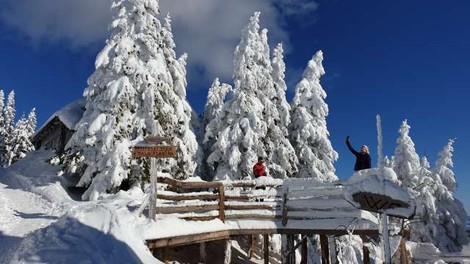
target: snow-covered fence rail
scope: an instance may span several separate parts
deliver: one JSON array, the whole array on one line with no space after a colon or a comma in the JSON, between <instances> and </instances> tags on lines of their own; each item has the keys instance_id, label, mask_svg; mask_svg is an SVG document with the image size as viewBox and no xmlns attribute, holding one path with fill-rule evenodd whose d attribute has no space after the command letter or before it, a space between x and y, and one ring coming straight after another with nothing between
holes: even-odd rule
<instances>
[{"instance_id":1,"label":"snow-covered fence rail","mask_svg":"<svg viewBox=\"0 0 470 264\"><path fill-rule=\"evenodd\" d=\"M278 181L261 184L254 181L245 181L225 183L223 182L184 182L165 177L159 177L157 182L167 185L165 189L157 192L157 208L156 206L157 217L163 217L170 214L182 219L196 221L206 221L218 218L225 222L226 219L281 219L281 196L278 190L282 183Z\"/></svg>"}]
</instances>

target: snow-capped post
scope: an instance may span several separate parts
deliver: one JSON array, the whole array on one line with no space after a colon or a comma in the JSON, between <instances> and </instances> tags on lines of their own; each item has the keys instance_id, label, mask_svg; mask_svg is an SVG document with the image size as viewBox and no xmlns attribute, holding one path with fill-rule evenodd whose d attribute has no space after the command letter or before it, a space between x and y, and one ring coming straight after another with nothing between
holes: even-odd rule
<instances>
[{"instance_id":1,"label":"snow-capped post","mask_svg":"<svg viewBox=\"0 0 470 264\"><path fill-rule=\"evenodd\" d=\"M144 140L144 142L140 143L133 147L132 152L132 157L135 158L146 157L150 157L150 175L149 212L149 218L155 221L156 213L156 203L157 171L156 158L174 158L176 155L176 146L168 145L173 139L169 137L147 136Z\"/></svg>"},{"instance_id":2,"label":"snow-capped post","mask_svg":"<svg viewBox=\"0 0 470 264\"><path fill-rule=\"evenodd\" d=\"M387 264L391 263L391 256L389 236L388 223L388 215L384 212L380 212L381 220L382 245L383 249L383 255L384 263ZM385 193L385 182L384 169L383 146L383 142L381 122L381 117L378 113L376 117L377 123L377 127L378 149L378 159L379 177L383 184L384 191Z\"/></svg>"}]
</instances>

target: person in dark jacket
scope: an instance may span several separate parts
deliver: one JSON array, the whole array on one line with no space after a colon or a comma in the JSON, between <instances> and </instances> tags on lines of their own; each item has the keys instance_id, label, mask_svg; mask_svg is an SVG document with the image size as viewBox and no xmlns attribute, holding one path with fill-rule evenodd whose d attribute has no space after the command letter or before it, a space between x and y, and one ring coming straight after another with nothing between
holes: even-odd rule
<instances>
[{"instance_id":1,"label":"person in dark jacket","mask_svg":"<svg viewBox=\"0 0 470 264\"><path fill-rule=\"evenodd\" d=\"M371 168L371 159L367 145L363 145L360 150L360 152L356 151L351 145L349 136L347 136L346 139L346 143L349 149L356 157L356 161L354 166L354 170L357 171Z\"/></svg>"}]
</instances>

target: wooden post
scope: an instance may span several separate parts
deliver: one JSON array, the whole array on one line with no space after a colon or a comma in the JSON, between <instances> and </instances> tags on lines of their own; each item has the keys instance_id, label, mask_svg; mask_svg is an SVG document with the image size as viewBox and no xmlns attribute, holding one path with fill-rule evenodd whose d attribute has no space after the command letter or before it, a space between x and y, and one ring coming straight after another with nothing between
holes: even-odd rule
<instances>
[{"instance_id":1,"label":"wooden post","mask_svg":"<svg viewBox=\"0 0 470 264\"><path fill-rule=\"evenodd\" d=\"M156 218L156 204L157 192L156 194L157 186L157 177L156 162L156 158L150 157L150 184L149 211L149 218L153 220L157 219Z\"/></svg>"},{"instance_id":2,"label":"wooden post","mask_svg":"<svg viewBox=\"0 0 470 264\"><path fill-rule=\"evenodd\" d=\"M320 235L320 241L322 257L322 263L325 264L330 264L329 259L329 253L328 244L328 240L326 235Z\"/></svg>"},{"instance_id":3,"label":"wooden post","mask_svg":"<svg viewBox=\"0 0 470 264\"><path fill-rule=\"evenodd\" d=\"M206 244L207 243L203 242L201 243L200 244L199 250L200 252L200 262L202 263L206 263Z\"/></svg>"},{"instance_id":4,"label":"wooden post","mask_svg":"<svg viewBox=\"0 0 470 264\"><path fill-rule=\"evenodd\" d=\"M264 262L265 264L269 264L269 235L265 234L264 237Z\"/></svg>"},{"instance_id":5,"label":"wooden post","mask_svg":"<svg viewBox=\"0 0 470 264\"><path fill-rule=\"evenodd\" d=\"M389 236L388 229L388 216L384 213L380 213L381 219L381 225L382 241L384 264L390 264L391 262L391 253Z\"/></svg>"},{"instance_id":6,"label":"wooden post","mask_svg":"<svg viewBox=\"0 0 470 264\"><path fill-rule=\"evenodd\" d=\"M232 248L231 240L229 239L228 238L225 242L225 246L224 259L224 263L231 263L232 253L231 246Z\"/></svg>"},{"instance_id":7,"label":"wooden post","mask_svg":"<svg viewBox=\"0 0 470 264\"><path fill-rule=\"evenodd\" d=\"M219 219L223 222L225 222L225 201L224 203L225 198L224 189L224 185L222 184L220 184L218 188L219 198L218 207L219 205Z\"/></svg>"},{"instance_id":8,"label":"wooden post","mask_svg":"<svg viewBox=\"0 0 470 264\"><path fill-rule=\"evenodd\" d=\"M249 240L248 242L249 246L248 255L248 259L249 259L253 258L254 252L254 245L255 247L254 243L255 239L254 238L255 235L249 235Z\"/></svg>"},{"instance_id":9,"label":"wooden post","mask_svg":"<svg viewBox=\"0 0 470 264\"><path fill-rule=\"evenodd\" d=\"M366 264L370 264L370 255L369 248L364 244L367 243L368 243L368 239L364 236L361 235L360 237L361 237L363 245L362 247L363 253L363 263Z\"/></svg>"},{"instance_id":10,"label":"wooden post","mask_svg":"<svg viewBox=\"0 0 470 264\"><path fill-rule=\"evenodd\" d=\"M332 264L336 264L338 263L337 254L336 244L335 237L334 235L330 235L332 236L328 236L329 249L330 257L330 263Z\"/></svg>"},{"instance_id":11,"label":"wooden post","mask_svg":"<svg viewBox=\"0 0 470 264\"><path fill-rule=\"evenodd\" d=\"M295 259L294 242L294 235L288 234L290 235L285 235L284 244L283 242L282 259L282 263L287 264L294 264L296 263Z\"/></svg>"},{"instance_id":12,"label":"wooden post","mask_svg":"<svg viewBox=\"0 0 470 264\"><path fill-rule=\"evenodd\" d=\"M302 239L300 243L301 243L301 264L307 264L308 260L308 246L307 248L308 242L307 244L308 239ZM301 236L304 237L304 235Z\"/></svg>"},{"instance_id":13,"label":"wooden post","mask_svg":"<svg viewBox=\"0 0 470 264\"><path fill-rule=\"evenodd\" d=\"M287 213L288 215L287 206L287 196L289 189L287 188L285 193L283 194L282 207L282 225L285 226L286 226L288 221L288 218Z\"/></svg>"},{"instance_id":14,"label":"wooden post","mask_svg":"<svg viewBox=\"0 0 470 264\"><path fill-rule=\"evenodd\" d=\"M163 252L164 258L163 256L165 264L168 264L169 262L170 257L169 256L169 248L167 245L165 248L164 246Z\"/></svg>"}]
</instances>

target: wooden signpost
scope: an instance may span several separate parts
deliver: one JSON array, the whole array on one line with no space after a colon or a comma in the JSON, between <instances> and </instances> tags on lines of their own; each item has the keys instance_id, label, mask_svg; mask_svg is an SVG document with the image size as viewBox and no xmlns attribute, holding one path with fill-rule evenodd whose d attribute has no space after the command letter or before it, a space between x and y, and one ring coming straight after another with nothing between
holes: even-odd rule
<instances>
[{"instance_id":1,"label":"wooden signpost","mask_svg":"<svg viewBox=\"0 0 470 264\"><path fill-rule=\"evenodd\" d=\"M134 146L132 150L132 158L150 157L150 183L149 204L150 202L149 211L149 218L155 221L156 213L156 205L157 175L157 171L156 158L172 158L176 157L176 146L169 145L173 139L171 137L167 137L147 136L144 140L144 144L138 146Z\"/></svg>"}]
</instances>

